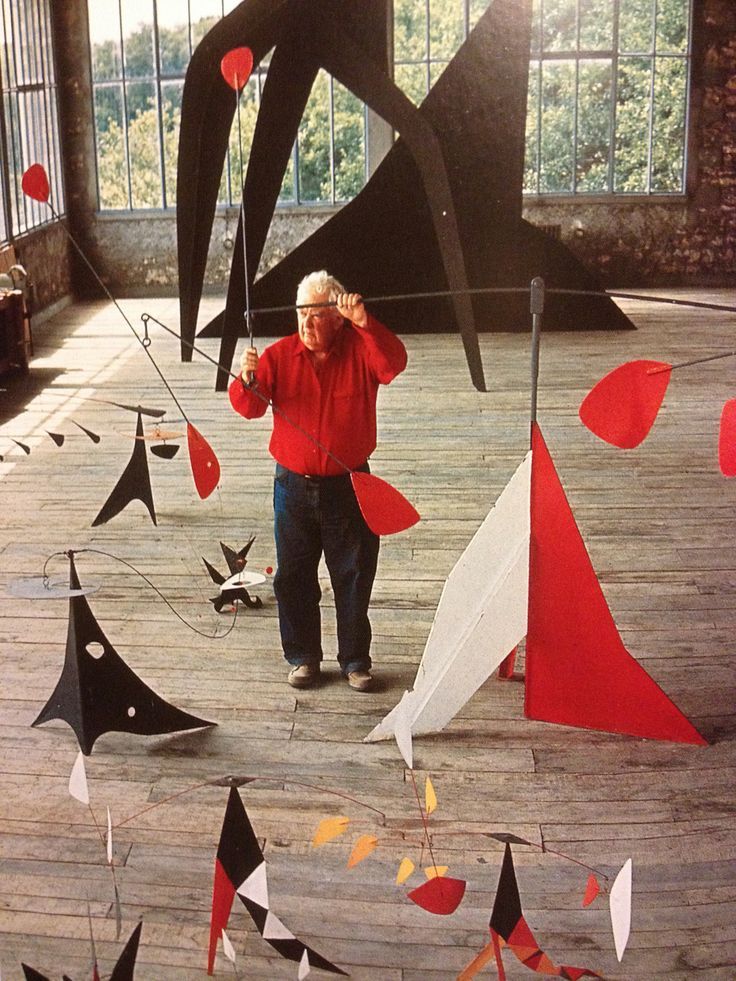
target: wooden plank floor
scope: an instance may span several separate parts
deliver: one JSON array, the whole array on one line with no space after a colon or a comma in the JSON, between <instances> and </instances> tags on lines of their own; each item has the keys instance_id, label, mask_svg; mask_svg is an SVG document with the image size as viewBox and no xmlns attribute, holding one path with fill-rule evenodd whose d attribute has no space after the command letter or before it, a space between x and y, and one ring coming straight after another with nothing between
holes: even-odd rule
<instances>
[{"instance_id":1,"label":"wooden plank floor","mask_svg":"<svg viewBox=\"0 0 736 981\"><path fill-rule=\"evenodd\" d=\"M712 743L706 748L665 744L526 721L522 685L490 680L443 734L415 742L417 775L431 774L440 804L431 819L436 859L469 882L465 900L452 918L434 917L411 904L394 880L401 857L429 864L418 848L420 821L408 774L393 743L366 745L361 740L412 682L444 578L522 458L528 438L529 336L509 334L481 338L490 393L472 390L457 336L409 337L410 368L382 396L374 471L404 491L424 516L420 525L383 543L373 611L378 691L364 696L351 692L337 676L330 588L324 583L327 678L319 689L298 694L286 685L272 592L265 587L263 611L244 611L225 640L207 640L187 629L144 582L113 560L90 552L77 557L81 580L100 584L90 606L119 653L163 698L220 723L214 730L164 737L106 734L86 763L95 821L119 821L188 787L231 773L262 777L241 792L269 862L271 906L293 931L360 981L436 981L453 978L485 943L503 849L483 832L512 831L613 875L629 856L635 861L632 941L621 965L616 960L605 899L581 910L586 871L549 853L516 847L515 859L524 909L538 940L556 962L588 966L610 979L732 979L736 974L736 871L734 663L736 560L733 537L736 483L720 476L715 453L722 403L735 395L733 362L725 360L677 372L651 436L640 448L625 453L602 444L579 424L576 408L587 389L611 367L634 356L679 361L733 348L734 316L628 301L638 332L544 335L538 416L625 644ZM182 614L206 632L224 629L206 600L212 593L200 556L220 565L218 541L239 545L256 534L248 568L273 566L268 420L245 424L212 389L214 369L202 362L179 364L175 340L157 331L153 348L188 415L212 443L222 461L222 488L203 503L193 490L185 447L172 462L149 457L159 526L153 526L139 501L98 529L90 524L130 457L135 416L106 404L72 401L73 393L176 410L114 308L102 303L70 307L36 333L35 393L0 393L20 410L0 431L30 444L30 456L0 437L0 801L0 968L4 981L21 978L21 960L52 976L89 977L88 907L103 973L109 973L118 953L109 869L91 814L68 795L67 782L77 751L73 732L62 722L29 728L58 678L64 655L67 603L9 598L4 587L16 577L39 576L46 558L58 550L92 548L111 553L144 571ZM125 939L141 916L144 923L137 978L204 979L214 854L228 794L223 787L204 786L134 819L116 831L115 851ZM229 925L241 979L295 978L297 965L276 958L237 903ZM343 813L353 819L349 834L317 851L308 844L320 818ZM135 323L143 310L176 327L174 300L123 302ZM351 844L360 833L374 833L382 842L372 856L350 871L345 866ZM359 804L298 785L297 781L355 797ZM66 559L53 559L51 577L66 578ZM531 976L508 955L509 978ZM71 419L103 436L95 447ZM220 952L216 976L234 974ZM67 434L59 449L43 431Z\"/></svg>"}]
</instances>

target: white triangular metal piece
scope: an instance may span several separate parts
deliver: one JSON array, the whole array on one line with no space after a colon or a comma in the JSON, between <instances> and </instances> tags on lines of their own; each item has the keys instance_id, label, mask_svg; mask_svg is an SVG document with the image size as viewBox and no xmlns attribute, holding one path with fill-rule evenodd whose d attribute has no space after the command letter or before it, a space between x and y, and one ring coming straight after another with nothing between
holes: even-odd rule
<instances>
[{"instance_id":1,"label":"white triangular metal piece","mask_svg":"<svg viewBox=\"0 0 736 981\"><path fill-rule=\"evenodd\" d=\"M83 804L89 804L89 794L83 753L79 751L70 775L68 788L70 795Z\"/></svg>"},{"instance_id":2,"label":"white triangular metal piece","mask_svg":"<svg viewBox=\"0 0 736 981\"><path fill-rule=\"evenodd\" d=\"M110 865L113 861L113 847L112 826L112 822L110 808L107 806L107 829L106 848L107 860Z\"/></svg>"},{"instance_id":3,"label":"white triangular metal piece","mask_svg":"<svg viewBox=\"0 0 736 981\"><path fill-rule=\"evenodd\" d=\"M621 961L629 939L631 923L632 879L632 860L628 859L617 875L610 890L609 899L609 907L617 958Z\"/></svg>"},{"instance_id":4,"label":"white triangular metal piece","mask_svg":"<svg viewBox=\"0 0 736 981\"><path fill-rule=\"evenodd\" d=\"M237 889L237 893L245 898L252 900L265 909L269 908L267 873L265 860L251 873Z\"/></svg>"},{"instance_id":5,"label":"white triangular metal piece","mask_svg":"<svg viewBox=\"0 0 736 981\"><path fill-rule=\"evenodd\" d=\"M295 937L276 916L269 911L267 916L262 935L264 939L272 939L291 940L296 939Z\"/></svg>"},{"instance_id":6,"label":"white triangular metal piece","mask_svg":"<svg viewBox=\"0 0 736 981\"><path fill-rule=\"evenodd\" d=\"M298 981L303 981L309 974L311 970L308 954L308 950L306 948L303 952L298 971Z\"/></svg>"},{"instance_id":7,"label":"white triangular metal piece","mask_svg":"<svg viewBox=\"0 0 736 981\"><path fill-rule=\"evenodd\" d=\"M231 942L228 937L224 928L221 931L224 955L234 964L236 959L235 951Z\"/></svg>"},{"instance_id":8,"label":"white triangular metal piece","mask_svg":"<svg viewBox=\"0 0 736 981\"><path fill-rule=\"evenodd\" d=\"M409 769L413 769L413 749L411 725L411 719L407 699L411 697L411 693L406 691L395 709L394 726L394 736L400 753Z\"/></svg>"}]
</instances>

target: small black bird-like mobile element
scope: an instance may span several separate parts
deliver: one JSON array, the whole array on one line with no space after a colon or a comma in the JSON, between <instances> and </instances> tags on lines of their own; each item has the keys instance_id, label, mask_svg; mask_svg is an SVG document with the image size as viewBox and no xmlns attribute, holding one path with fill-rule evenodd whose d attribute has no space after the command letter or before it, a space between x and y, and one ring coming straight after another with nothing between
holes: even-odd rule
<instances>
[{"instance_id":1,"label":"small black bird-like mobile element","mask_svg":"<svg viewBox=\"0 0 736 981\"><path fill-rule=\"evenodd\" d=\"M215 609L219 614L227 603L234 607L238 600L249 608L258 609L263 605L260 597L251 597L247 588L257 585L265 581L265 576L255 573L245 573L246 557L256 537L252 536L243 548L237 552L220 541L220 545L230 573L228 578L219 572L204 556L203 561L212 581L221 588L218 595L210 599Z\"/></svg>"}]
</instances>

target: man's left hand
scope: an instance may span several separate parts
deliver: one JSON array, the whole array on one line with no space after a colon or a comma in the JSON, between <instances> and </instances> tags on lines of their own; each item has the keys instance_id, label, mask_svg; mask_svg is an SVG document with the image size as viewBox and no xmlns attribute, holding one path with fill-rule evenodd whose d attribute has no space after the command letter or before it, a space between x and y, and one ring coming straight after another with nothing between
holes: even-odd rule
<instances>
[{"instance_id":1,"label":"man's left hand","mask_svg":"<svg viewBox=\"0 0 736 981\"><path fill-rule=\"evenodd\" d=\"M343 293L334 295L334 301L338 311L343 317L349 320L357 327L362 328L366 326L368 321L368 316L361 295L356 293Z\"/></svg>"}]
</instances>

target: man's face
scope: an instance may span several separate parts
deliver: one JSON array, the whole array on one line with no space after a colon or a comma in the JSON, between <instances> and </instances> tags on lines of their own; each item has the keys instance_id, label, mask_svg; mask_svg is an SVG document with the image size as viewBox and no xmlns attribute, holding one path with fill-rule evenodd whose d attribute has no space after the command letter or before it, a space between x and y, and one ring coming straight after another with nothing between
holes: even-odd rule
<instances>
[{"instance_id":1,"label":"man's face","mask_svg":"<svg viewBox=\"0 0 736 981\"><path fill-rule=\"evenodd\" d=\"M343 318L334 307L321 307L303 307L298 310L298 333L303 344L311 353L328 353L343 323ZM308 291L297 297L298 305L330 302L330 296L326 293Z\"/></svg>"}]
</instances>

